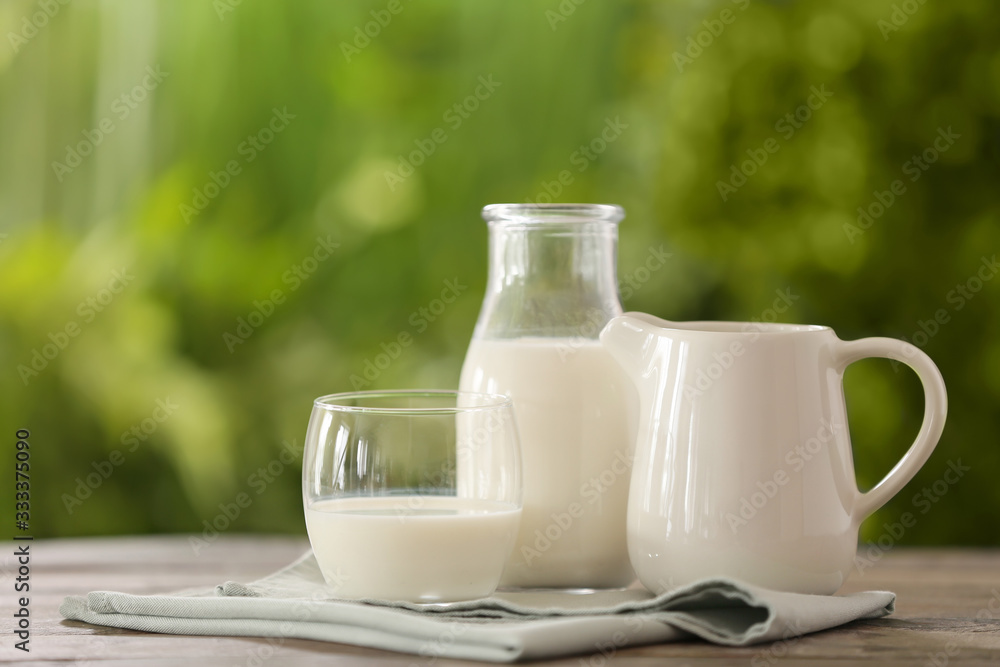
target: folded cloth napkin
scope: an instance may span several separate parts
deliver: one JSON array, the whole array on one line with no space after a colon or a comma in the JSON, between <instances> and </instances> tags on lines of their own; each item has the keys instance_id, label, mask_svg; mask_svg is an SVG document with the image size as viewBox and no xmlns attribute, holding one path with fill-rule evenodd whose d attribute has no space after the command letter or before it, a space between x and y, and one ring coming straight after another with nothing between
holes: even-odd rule
<instances>
[{"instance_id":1,"label":"folded cloth napkin","mask_svg":"<svg viewBox=\"0 0 1000 667\"><path fill-rule=\"evenodd\" d=\"M858 619L883 617L894 612L894 593L872 591L843 596L823 596L776 592L724 578L707 579L657 596L635 589L581 594L563 591L533 591L498 593L487 599L453 603L423 604L377 600L351 601L337 599L333 588L327 585L311 552L293 564L250 585L228 582L211 590L187 591L171 595L140 596L114 592L93 592L84 597L67 597L59 610L67 618L100 625L171 634L300 638L344 643L422 655L428 664L438 657L508 662L614 650L632 646L699 637L718 644L740 646L818 631Z\"/></svg>"}]
</instances>

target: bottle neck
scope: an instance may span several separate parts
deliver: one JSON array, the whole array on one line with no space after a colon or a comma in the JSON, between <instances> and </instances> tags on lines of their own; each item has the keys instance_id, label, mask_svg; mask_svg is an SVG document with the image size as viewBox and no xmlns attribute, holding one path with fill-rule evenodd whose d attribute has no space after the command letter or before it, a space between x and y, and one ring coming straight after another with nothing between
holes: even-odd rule
<instances>
[{"instance_id":1,"label":"bottle neck","mask_svg":"<svg viewBox=\"0 0 1000 667\"><path fill-rule=\"evenodd\" d=\"M604 325L613 317L622 313L616 276L617 223L604 220L559 222L494 221L490 223L489 272L485 299L475 335L479 338L514 338L528 336L597 338Z\"/></svg>"}]
</instances>

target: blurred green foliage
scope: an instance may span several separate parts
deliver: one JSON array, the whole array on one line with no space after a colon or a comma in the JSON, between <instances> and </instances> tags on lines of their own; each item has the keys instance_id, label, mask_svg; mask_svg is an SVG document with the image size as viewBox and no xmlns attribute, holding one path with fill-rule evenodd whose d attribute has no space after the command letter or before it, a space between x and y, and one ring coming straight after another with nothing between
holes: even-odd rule
<instances>
[{"instance_id":1,"label":"blurred green foliage","mask_svg":"<svg viewBox=\"0 0 1000 667\"><path fill-rule=\"evenodd\" d=\"M952 401L944 439L920 475L864 528L870 540L907 510L919 517L902 542L995 544L1000 489L991 474L1000 468L1000 280L986 280L967 298L954 296L1000 248L1000 50L1000 10L992 0L921 3L895 0L663 2L327 2L75 0L67 4L4 0L0 16L0 382L4 451L12 453L15 428L31 429L33 532L40 536L200 530L242 491L252 498L230 530L302 532L299 465L282 463L281 450L299 452L313 397L370 381L371 388L454 387L481 300L486 273L486 230L477 213L485 203L546 199L620 203L629 213L621 227L620 268L626 307L674 319L759 318L784 289L797 297L783 320L831 324L844 339L872 335L908 337L941 365ZM920 385L907 370L870 360L851 367L846 380L860 487L872 486L901 456L922 419ZM950 459L972 468L922 515L913 497L942 477ZM913 179L913 164L948 127L959 136ZM639 267L660 246L673 257L652 274ZM447 288L460 293L443 311L433 303ZM3 454L0 475L12 480L12 454ZM870 226L860 227L858 207L873 211Z\"/></svg>"}]
</instances>

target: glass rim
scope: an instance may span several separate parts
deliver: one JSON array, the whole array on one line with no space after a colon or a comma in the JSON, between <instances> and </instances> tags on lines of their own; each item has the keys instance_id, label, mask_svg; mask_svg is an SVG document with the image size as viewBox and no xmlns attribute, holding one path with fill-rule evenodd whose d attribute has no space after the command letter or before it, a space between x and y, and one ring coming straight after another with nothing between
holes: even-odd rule
<instances>
[{"instance_id":1,"label":"glass rim","mask_svg":"<svg viewBox=\"0 0 1000 667\"><path fill-rule=\"evenodd\" d=\"M369 390L335 393L314 398L313 407L327 411L391 415L450 414L458 414L486 410L492 410L512 407L512 399L505 395L456 390L403 389L399 390ZM345 405L337 401L361 399L451 398L456 401L461 397L473 398L482 402L470 406L451 405L443 405L420 407L388 406Z\"/></svg>"},{"instance_id":2,"label":"glass rim","mask_svg":"<svg viewBox=\"0 0 1000 667\"><path fill-rule=\"evenodd\" d=\"M512 202L486 205L480 214L487 223L515 223L528 225L533 224L542 225L554 223L568 223L572 224L601 223L618 224L625 216L624 207L614 204L568 203L542 203L538 204L528 203L516 204Z\"/></svg>"}]
</instances>

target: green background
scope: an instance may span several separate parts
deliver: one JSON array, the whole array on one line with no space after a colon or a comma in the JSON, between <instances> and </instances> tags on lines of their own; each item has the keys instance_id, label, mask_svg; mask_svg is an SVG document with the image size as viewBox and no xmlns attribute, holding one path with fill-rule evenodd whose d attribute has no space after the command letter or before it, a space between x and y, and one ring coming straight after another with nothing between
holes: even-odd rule
<instances>
[{"instance_id":1,"label":"green background","mask_svg":"<svg viewBox=\"0 0 1000 667\"><path fill-rule=\"evenodd\" d=\"M491 202L543 200L621 203L629 214L620 229L619 273L626 307L673 319L747 319L764 316L781 291L797 296L782 321L829 324L845 339L877 335L913 339L939 364L949 388L950 418L938 449L913 483L864 526L863 539L875 540L907 510L918 517L900 543L998 544L1000 349L1000 280L973 280L1000 246L1000 50L1000 10L992 0L793 2L453 2L73 1L0 3L0 412L3 479L12 479L15 429L31 429L32 530L36 536L199 531L242 492L253 498L228 529L303 533L298 461L281 451L300 449L313 396L351 389L386 345L405 333L413 338L369 387L454 387L480 304L486 273L486 229L478 210ZM852 365L846 380L859 486L868 489L899 459L920 424L923 398L914 374L879 360ZM36 375L25 373L33 357L73 323L80 328ZM435 150L399 183L385 175L429 139ZM439 314L424 315L448 280L459 285L460 296ZM267 315L244 342L225 338L259 306ZM858 226L858 207L877 213L896 179L899 192L865 230ZM950 460L971 468L955 484L942 482ZM639 269L660 247L672 257L657 271ZM753 173L735 191L719 192L735 169ZM319 239L337 246L329 258L309 264ZM102 292L123 267L131 277L120 293ZM152 420L159 399L178 405L162 423ZM268 137L275 110L295 116ZM947 128L958 137L942 152L932 146ZM914 171L912 159L929 149L934 162ZM86 477L110 465L111 473L92 489ZM833 94L808 108L813 86ZM123 443L144 421L153 434ZM926 486L934 502L914 498Z\"/></svg>"}]
</instances>

